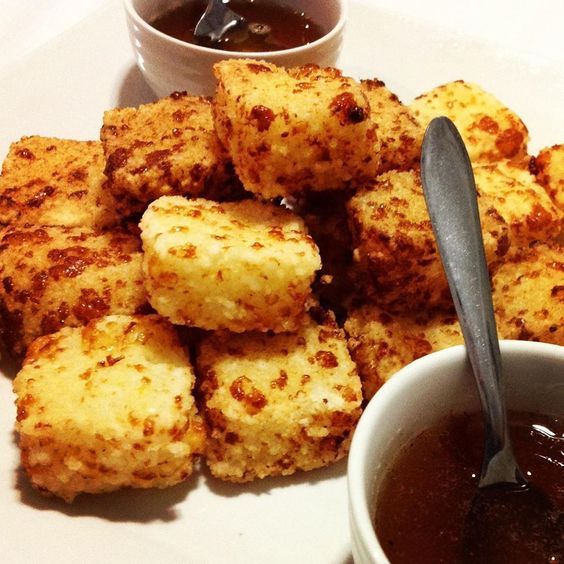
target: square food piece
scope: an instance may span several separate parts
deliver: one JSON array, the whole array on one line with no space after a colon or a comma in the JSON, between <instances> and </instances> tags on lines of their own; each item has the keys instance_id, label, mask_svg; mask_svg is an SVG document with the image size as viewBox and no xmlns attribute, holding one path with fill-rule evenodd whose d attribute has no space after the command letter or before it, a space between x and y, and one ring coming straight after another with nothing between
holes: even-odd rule
<instances>
[{"instance_id":1,"label":"square food piece","mask_svg":"<svg viewBox=\"0 0 564 564\"><path fill-rule=\"evenodd\" d=\"M528 130L520 118L491 94L485 91L478 85L459 80L439 86L416 98L409 106L424 128L435 117L446 116L456 124L465 143L472 162L483 161L497 161L501 159L525 158L528 139Z\"/></svg>"},{"instance_id":2,"label":"square food piece","mask_svg":"<svg viewBox=\"0 0 564 564\"><path fill-rule=\"evenodd\" d=\"M348 353L343 331L328 320L322 324L311 321L296 334L217 334L206 338L200 345L197 360L205 417L208 428L206 460L213 475L226 481L243 482L268 476L289 475L298 470L309 470L324 466L343 457L348 451L352 434L360 415L361 389L355 366Z\"/></svg>"},{"instance_id":3,"label":"square food piece","mask_svg":"<svg viewBox=\"0 0 564 564\"><path fill-rule=\"evenodd\" d=\"M103 173L105 161L100 142L67 140L45 137L33 136L23 138L10 146L9 152L3 163L0 179L0 224L15 224L79 226L101 228L116 223L119 219L115 200L105 184L106 178Z\"/></svg>"},{"instance_id":4,"label":"square food piece","mask_svg":"<svg viewBox=\"0 0 564 564\"><path fill-rule=\"evenodd\" d=\"M361 377L365 399L370 399L379 388L402 367L422 356L464 342L456 314L431 309L410 311L392 314L374 303L365 303L350 310L345 326L350 351ZM564 345L564 292L563 279L564 251L561 245L538 243L529 248L519 249L498 266L492 277L493 300L498 334L501 339L532 340Z\"/></svg>"},{"instance_id":5,"label":"square food piece","mask_svg":"<svg viewBox=\"0 0 564 564\"><path fill-rule=\"evenodd\" d=\"M94 318L115 313L135 313L145 307L147 302L142 273L142 257L139 238L120 232L100 234L88 228L48 227L8 227L0 231L0 315L5 345L15 357L21 357L35 338L58 330L65 326L81 326Z\"/></svg>"},{"instance_id":6,"label":"square food piece","mask_svg":"<svg viewBox=\"0 0 564 564\"><path fill-rule=\"evenodd\" d=\"M349 311L345 327L348 337L349 350L356 364L362 382L364 398L368 401L383 384L408 363L428 354L448 347L463 343L463 338L456 314L440 312L436 310L416 311L400 314L391 314L375 304L366 303Z\"/></svg>"},{"instance_id":7,"label":"square food piece","mask_svg":"<svg viewBox=\"0 0 564 564\"><path fill-rule=\"evenodd\" d=\"M497 321L503 338L542 341L564 346L564 249L561 245L538 243L529 248L523 249L513 255L497 269L492 278L493 297Z\"/></svg>"},{"instance_id":8,"label":"square food piece","mask_svg":"<svg viewBox=\"0 0 564 564\"><path fill-rule=\"evenodd\" d=\"M361 87L369 102L371 119L377 124L378 141L375 148L379 153L381 162L379 172L385 172L392 169L407 170L418 164L420 156L424 129L415 118L411 109L402 103L397 96L388 89L381 80L361 80Z\"/></svg>"},{"instance_id":9,"label":"square food piece","mask_svg":"<svg viewBox=\"0 0 564 564\"><path fill-rule=\"evenodd\" d=\"M495 209L507 224L509 228L509 235L512 246L526 246L531 242L537 240L547 241L556 238L560 232L564 211L558 208L542 186L536 182L535 177L522 165L512 163L508 161L502 161L489 165L480 165L473 167L480 206L480 211L485 206Z\"/></svg>"},{"instance_id":10,"label":"square food piece","mask_svg":"<svg viewBox=\"0 0 564 564\"><path fill-rule=\"evenodd\" d=\"M38 338L30 348L23 367L14 380L13 387L17 397L17 423L22 463L34 487L46 494L53 494L69 502L81 493L101 493L125 487L144 488L173 486L191 475L194 455L203 451L205 432L191 393L194 383L193 370L172 326L159 316L110 316L91 322L83 328L65 328L54 334Z\"/></svg>"},{"instance_id":11,"label":"square food piece","mask_svg":"<svg viewBox=\"0 0 564 564\"><path fill-rule=\"evenodd\" d=\"M205 329L227 329L237 332L253 330L295 331L302 321L311 296L311 286L315 273L321 266L317 247L308 235L301 219L283 207L251 200L220 204L202 199L187 200L181 197L170 196L161 198L151 204L141 220L146 285L151 305L161 314L176 324L193 326Z\"/></svg>"},{"instance_id":12,"label":"square food piece","mask_svg":"<svg viewBox=\"0 0 564 564\"><path fill-rule=\"evenodd\" d=\"M360 267L368 276L370 283L366 289L377 302L394 311L410 310L415 306L452 308L450 293L436 244L424 198L419 170L403 172L392 171L379 176L375 182L358 191L351 199L348 206L354 241L354 256ZM486 256L489 264L500 259L509 249L509 231L506 223L493 205L480 199L479 203Z\"/></svg>"},{"instance_id":13,"label":"square food piece","mask_svg":"<svg viewBox=\"0 0 564 564\"><path fill-rule=\"evenodd\" d=\"M531 167L532 172L536 175L537 181L544 187L554 203L560 210L564 210L564 144L560 144L545 148L532 160Z\"/></svg>"},{"instance_id":14,"label":"square food piece","mask_svg":"<svg viewBox=\"0 0 564 564\"><path fill-rule=\"evenodd\" d=\"M214 185L220 185L232 180L227 154L221 145L214 128L210 101L204 98L189 96L184 92L177 92L156 102L133 108L118 108L105 112L101 136L107 163L105 171L111 183L111 188L116 195L125 195L146 204L164 194L197 196L214 189Z\"/></svg>"},{"instance_id":15,"label":"square food piece","mask_svg":"<svg viewBox=\"0 0 564 564\"><path fill-rule=\"evenodd\" d=\"M306 190L340 189L373 178L378 171L379 161L375 148L377 144L376 125L370 120L370 108L359 84L336 69L321 69L313 65L287 70L269 63L246 60L226 60L215 65L214 70L218 83L214 106L216 128L221 140L228 149L238 174L246 189L266 199L300 193Z\"/></svg>"}]
</instances>

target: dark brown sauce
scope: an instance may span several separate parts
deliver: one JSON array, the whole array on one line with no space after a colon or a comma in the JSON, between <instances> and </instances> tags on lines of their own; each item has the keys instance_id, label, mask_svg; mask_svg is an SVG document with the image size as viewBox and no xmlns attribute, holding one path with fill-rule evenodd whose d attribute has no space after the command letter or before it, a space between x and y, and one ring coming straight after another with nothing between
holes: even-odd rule
<instances>
[{"instance_id":1,"label":"dark brown sauce","mask_svg":"<svg viewBox=\"0 0 564 564\"><path fill-rule=\"evenodd\" d=\"M194 37L194 30L206 7L206 0L192 0L154 20L151 25L161 32L183 41L226 51L253 52L264 52L288 49L308 44L322 37L327 32L314 22L303 12L296 11L273 0L230 0L229 8L244 17L248 21L250 32L245 28L232 30L220 42L199 39ZM264 29L270 29L269 33L263 34Z\"/></svg>"},{"instance_id":2,"label":"dark brown sauce","mask_svg":"<svg viewBox=\"0 0 564 564\"><path fill-rule=\"evenodd\" d=\"M374 520L377 534L384 551L392 563L416 563L465 562L464 526L477 492L483 449L483 428L480 414L451 416L423 433L402 450L391 466L379 493ZM511 437L518 462L529 480L550 499L554 509L556 528L551 530L550 538L531 547L513 542L505 543L507 552L498 562L525 563L564 563L564 421L560 418L521 412L511 412L509 416ZM503 526L495 543L507 532ZM550 547L543 551L537 547Z\"/></svg>"}]
</instances>

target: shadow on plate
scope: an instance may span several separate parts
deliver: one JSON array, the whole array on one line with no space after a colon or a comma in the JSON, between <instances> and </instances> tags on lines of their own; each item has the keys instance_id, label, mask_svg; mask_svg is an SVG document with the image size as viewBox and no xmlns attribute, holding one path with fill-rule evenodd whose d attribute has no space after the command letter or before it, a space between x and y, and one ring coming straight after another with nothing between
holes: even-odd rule
<instances>
[{"instance_id":1,"label":"shadow on plate","mask_svg":"<svg viewBox=\"0 0 564 564\"><path fill-rule=\"evenodd\" d=\"M240 484L233 483L222 481L212 476L206 466L203 464L201 472L205 475L206 485L210 491L217 495L225 497L234 497L245 494L263 495L268 494L273 490L303 484L315 484L319 482L335 479L339 479L346 476L346 458L327 467L305 472L301 471L289 476L284 476L270 477Z\"/></svg>"},{"instance_id":2,"label":"shadow on plate","mask_svg":"<svg viewBox=\"0 0 564 564\"><path fill-rule=\"evenodd\" d=\"M158 99L146 82L141 72L137 66L131 66L124 75L119 86L118 95L118 107L136 107L142 104L153 102Z\"/></svg>"},{"instance_id":3,"label":"shadow on plate","mask_svg":"<svg viewBox=\"0 0 564 564\"><path fill-rule=\"evenodd\" d=\"M342 554L341 554L334 560L335 564L354 564L354 562L350 546L348 543L343 549Z\"/></svg>"},{"instance_id":4,"label":"shadow on plate","mask_svg":"<svg viewBox=\"0 0 564 564\"><path fill-rule=\"evenodd\" d=\"M57 511L71 517L96 517L109 521L147 523L156 521L170 522L180 517L180 513L174 509L176 505L185 501L191 491L196 488L199 478L199 473L196 468L192 476L182 483L166 489L125 489L96 495L88 494L79 495L71 505L58 498L43 496L31 486L30 482L23 469L20 465L15 471L15 488L19 490L21 502L37 510L48 511ZM17 435L14 431L14 443Z\"/></svg>"}]
</instances>

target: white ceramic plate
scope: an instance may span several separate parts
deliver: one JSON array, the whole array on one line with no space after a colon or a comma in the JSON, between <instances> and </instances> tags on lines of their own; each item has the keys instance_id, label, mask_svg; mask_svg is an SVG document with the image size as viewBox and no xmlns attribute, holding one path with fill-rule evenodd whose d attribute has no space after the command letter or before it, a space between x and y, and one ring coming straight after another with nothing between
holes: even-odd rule
<instances>
[{"instance_id":1,"label":"white ceramic plate","mask_svg":"<svg viewBox=\"0 0 564 564\"><path fill-rule=\"evenodd\" d=\"M270 562L344 563L350 561L344 462L320 471L234 487L211 479L205 472L168 491L127 491L94 497L81 497L72 505L40 497L30 489L18 466L18 455L12 430L15 415L9 367L0 378L0 560L5 563L40 561L46 563L155 562ZM347 41L340 63L347 73L358 77L383 79L404 101L442 82L462 78L482 84L520 114L531 130L531 150L564 141L564 45L561 37L533 35L524 11L512 24L498 19L502 33L497 34L494 26L474 27L464 14L451 14L459 27L449 27L449 14L438 9L458 4L441 0L419 3L428 7L425 13L413 1L353 0ZM0 72L0 158L4 158L10 142L31 134L83 139L97 139L103 111L116 105L134 105L154 99L132 61L120 0L113 0L96 13L20 63ZM544 14L545 23L563 21L562 5L547 1L559 14ZM503 4L492 0L499 13Z\"/></svg>"}]
</instances>

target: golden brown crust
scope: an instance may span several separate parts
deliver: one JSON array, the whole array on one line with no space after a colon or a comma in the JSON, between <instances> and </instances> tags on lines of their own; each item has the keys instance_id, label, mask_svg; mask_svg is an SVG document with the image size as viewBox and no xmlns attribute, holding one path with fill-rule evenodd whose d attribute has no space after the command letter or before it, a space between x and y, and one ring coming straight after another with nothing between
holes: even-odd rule
<instances>
[{"instance_id":1,"label":"golden brown crust","mask_svg":"<svg viewBox=\"0 0 564 564\"><path fill-rule=\"evenodd\" d=\"M463 339L460 327L455 314L416 308L409 313L391 314L377 305L368 303L351 310L345 324L345 329L348 335L348 345L362 381L364 399L369 400L383 384L408 363L428 354L453 345L462 344Z\"/></svg>"},{"instance_id":2,"label":"golden brown crust","mask_svg":"<svg viewBox=\"0 0 564 564\"><path fill-rule=\"evenodd\" d=\"M65 328L57 333L39 338L30 347L23 367L14 380L14 391L17 396L17 424L22 463L34 487L43 493L56 495L70 502L81 492L98 493L125 487L167 487L182 481L191 473L194 455L204 451L204 427L197 413L191 391L194 384L194 374L172 326L157 316L111 316L90 323L83 328Z\"/></svg>"},{"instance_id":3,"label":"golden brown crust","mask_svg":"<svg viewBox=\"0 0 564 564\"><path fill-rule=\"evenodd\" d=\"M515 253L497 269L492 278L492 285L496 315L500 331L505 338L548 342L564 346L564 248L557 244L536 243L529 248L521 249Z\"/></svg>"},{"instance_id":4,"label":"golden brown crust","mask_svg":"<svg viewBox=\"0 0 564 564\"><path fill-rule=\"evenodd\" d=\"M101 138L106 159L105 172L109 178L112 191L118 196L129 197L145 205L163 195L185 195L196 196L226 192L226 185L235 184L228 158L216 135L213 122L210 101L204 98L189 96L184 92L177 92L154 103L142 105L137 108L118 108L105 112Z\"/></svg>"},{"instance_id":5,"label":"golden brown crust","mask_svg":"<svg viewBox=\"0 0 564 564\"><path fill-rule=\"evenodd\" d=\"M548 241L557 237L560 232L564 212L557 208L541 185L537 183L523 163L517 163L509 161L500 161L496 163L475 166L474 170L480 210L485 206L495 210L508 225L510 244L515 247L525 247L535 240L541 240Z\"/></svg>"},{"instance_id":6,"label":"golden brown crust","mask_svg":"<svg viewBox=\"0 0 564 564\"><path fill-rule=\"evenodd\" d=\"M376 301L390 310L410 310L415 305L428 308L437 307L448 309L452 306L450 294L436 245L424 198L419 170L413 170L404 172L392 171L377 178L375 182L359 191L349 202L348 206L354 242L354 255L360 267L370 278L366 289ZM503 219L487 201L479 203L481 212L486 256L490 264L500 259L509 249L508 227Z\"/></svg>"},{"instance_id":7,"label":"golden brown crust","mask_svg":"<svg viewBox=\"0 0 564 564\"><path fill-rule=\"evenodd\" d=\"M559 209L564 211L564 144L560 144L542 149L537 156L532 158L530 166L531 172L536 175L536 179L546 190L553 202Z\"/></svg>"},{"instance_id":8,"label":"golden brown crust","mask_svg":"<svg viewBox=\"0 0 564 564\"><path fill-rule=\"evenodd\" d=\"M141 222L144 256L144 270L150 302L157 311L175 323L214 330L223 329L239 332L252 330L295 331L301 323L311 300L311 286L316 272L321 266L317 247L308 235L301 218L281 206L250 200L226 203L217 203L202 199L187 200L180 197L169 196L161 198L150 205Z\"/></svg>"},{"instance_id":9,"label":"golden brown crust","mask_svg":"<svg viewBox=\"0 0 564 564\"><path fill-rule=\"evenodd\" d=\"M400 369L417 358L450 346L463 343L463 337L455 314L436 310L426 307L417 307L402 313L392 313L374 303L367 302L351 310L345 324L349 347L362 381L365 399L370 399L379 388ZM564 345L564 252L561 246L554 244L535 243L530 248L520 249L505 258L492 277L493 300L499 338L506 339L533 340Z\"/></svg>"},{"instance_id":10,"label":"golden brown crust","mask_svg":"<svg viewBox=\"0 0 564 564\"><path fill-rule=\"evenodd\" d=\"M443 115L453 120L461 134L473 163L481 161L494 162L503 159L523 160L527 155L527 144L529 137L526 126L518 116L493 96L474 83L457 80L437 87L417 97L409 106L422 126L426 127L433 118Z\"/></svg>"},{"instance_id":11,"label":"golden brown crust","mask_svg":"<svg viewBox=\"0 0 564 564\"><path fill-rule=\"evenodd\" d=\"M65 326L80 326L95 318L114 313L134 313L146 305L141 266L142 261L139 240L131 235L119 232L99 234L88 228L53 227L8 227L0 230L0 309L4 331L3 338L9 350L17 357L22 356L31 342L37 337L57 331Z\"/></svg>"},{"instance_id":12,"label":"golden brown crust","mask_svg":"<svg viewBox=\"0 0 564 564\"><path fill-rule=\"evenodd\" d=\"M326 321L320 325L311 320L295 334L286 333L278 335L251 333L241 334L218 334L204 339L199 348L197 363L205 417L209 432L206 455L206 461L213 475L224 480L239 482L322 467L343 457L348 450L353 430L360 415L361 394L360 381L347 350L343 332L333 323Z\"/></svg>"},{"instance_id":13,"label":"golden brown crust","mask_svg":"<svg viewBox=\"0 0 564 564\"><path fill-rule=\"evenodd\" d=\"M370 105L370 113L372 120L376 123L378 142L375 148L379 155L381 163L379 169L379 174L393 169L408 170L414 167L419 161L424 130L418 122L410 108L402 103L397 96L388 89L383 81L375 79L361 81L361 87Z\"/></svg>"},{"instance_id":14,"label":"golden brown crust","mask_svg":"<svg viewBox=\"0 0 564 564\"><path fill-rule=\"evenodd\" d=\"M107 188L104 173L104 159L101 143L94 141L76 141L37 136L25 137L11 145L7 156L3 163L0 179L0 224L62 225L72 227L80 226L96 228L102 228L118 223L119 217L116 202Z\"/></svg>"},{"instance_id":15,"label":"golden brown crust","mask_svg":"<svg viewBox=\"0 0 564 564\"><path fill-rule=\"evenodd\" d=\"M246 60L231 60L218 63L214 68L218 83L214 104L215 125L220 138L229 151L237 172L246 189L266 199L288 196L310 190L340 189L373 177L377 172L379 164L374 148L377 143L376 128L369 115L369 105L358 83L334 69L322 69L313 65L287 70L269 63Z\"/></svg>"}]
</instances>

